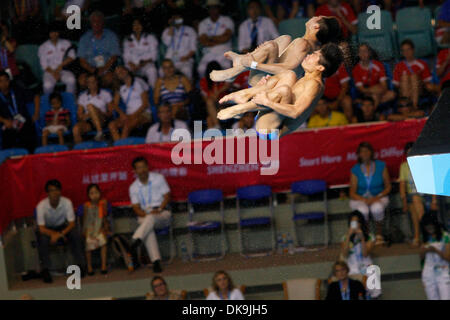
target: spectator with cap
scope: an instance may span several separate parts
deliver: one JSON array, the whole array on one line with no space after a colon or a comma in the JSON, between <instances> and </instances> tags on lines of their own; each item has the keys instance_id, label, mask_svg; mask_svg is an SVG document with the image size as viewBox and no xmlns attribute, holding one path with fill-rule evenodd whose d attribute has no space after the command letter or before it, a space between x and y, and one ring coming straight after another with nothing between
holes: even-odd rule
<instances>
[{"instance_id":1,"label":"spectator with cap","mask_svg":"<svg viewBox=\"0 0 450 320\"><path fill-rule=\"evenodd\" d=\"M193 80L193 75L194 57L197 50L197 33L193 28L185 24L183 18L180 13L175 12L169 21L169 26L162 32L162 41L166 47L165 59L170 59L174 64L175 68L188 78L189 80Z\"/></svg>"},{"instance_id":2,"label":"spectator with cap","mask_svg":"<svg viewBox=\"0 0 450 320\"><path fill-rule=\"evenodd\" d=\"M78 106L77 115L78 121L73 128L73 132L74 142L77 144L82 142L82 135L90 131L96 130L96 135L94 139L100 142L103 138L103 128L106 126L108 118L112 117L112 103L113 99L111 93L107 90L100 87L98 78L95 74L91 74L86 77L87 90L80 94L77 101Z\"/></svg>"},{"instance_id":3,"label":"spectator with cap","mask_svg":"<svg viewBox=\"0 0 450 320\"><path fill-rule=\"evenodd\" d=\"M166 282L164 278L160 276L154 276L152 280L151 279L151 284L152 292L147 293L146 296L146 300L180 300L183 298L182 297L179 293L172 291L169 290Z\"/></svg>"},{"instance_id":4,"label":"spectator with cap","mask_svg":"<svg viewBox=\"0 0 450 320\"><path fill-rule=\"evenodd\" d=\"M128 69L123 66L118 66L115 71L117 78L121 84L120 88L115 92L112 104L112 108L119 114L119 118L110 122L108 126L114 141L121 139L127 138L133 129L138 128L152 121L152 116L150 111L150 107L148 93L148 85L144 80L138 77L134 77ZM119 106L121 100L125 106L125 112ZM120 135L119 133L119 129L123 129Z\"/></svg>"},{"instance_id":5,"label":"spectator with cap","mask_svg":"<svg viewBox=\"0 0 450 320\"><path fill-rule=\"evenodd\" d=\"M11 148L26 148L31 153L33 152L36 144L36 135L35 128L30 116L25 105L32 100L32 98L28 98L26 93L16 86L12 88L10 77L5 71L0 71L0 125L2 125L2 146L4 149Z\"/></svg>"},{"instance_id":6,"label":"spectator with cap","mask_svg":"<svg viewBox=\"0 0 450 320\"><path fill-rule=\"evenodd\" d=\"M199 36L199 41L203 48L203 55L198 66L198 75L204 75L207 66L209 62L216 60L222 67L224 69L231 67L231 61L225 58L224 53L231 50L231 39L234 32L234 22L230 17L221 15L220 11L222 4L220 0L207 0L206 5L209 11L209 17L205 19L200 23L198 32Z\"/></svg>"},{"instance_id":7,"label":"spectator with cap","mask_svg":"<svg viewBox=\"0 0 450 320\"><path fill-rule=\"evenodd\" d=\"M337 18L340 22L342 30L343 38L347 39L352 35L357 33L357 25L358 21L356 16L351 6L346 2L339 0L327 0L325 3L318 7L315 13L315 16L333 16Z\"/></svg>"},{"instance_id":8,"label":"spectator with cap","mask_svg":"<svg viewBox=\"0 0 450 320\"><path fill-rule=\"evenodd\" d=\"M269 18L261 15L261 4L259 0L252 0L247 2L247 12L248 18L240 24L238 36L238 47L240 52L245 53L252 52L259 45L266 41L276 39L279 35L279 34L275 25Z\"/></svg>"},{"instance_id":9,"label":"spectator with cap","mask_svg":"<svg viewBox=\"0 0 450 320\"><path fill-rule=\"evenodd\" d=\"M329 284L327 292L326 300L365 300L366 293L363 285L360 281L352 279L348 277L349 273L349 268L346 262L342 261L336 261L333 266L333 275L339 280Z\"/></svg>"},{"instance_id":10,"label":"spectator with cap","mask_svg":"<svg viewBox=\"0 0 450 320\"><path fill-rule=\"evenodd\" d=\"M184 129L189 130L186 122L177 119L173 119L172 115L171 106L168 104L161 104L158 109L158 115L159 121L152 125L149 129L146 136L146 143L157 143L170 142L173 131L177 129Z\"/></svg>"},{"instance_id":11,"label":"spectator with cap","mask_svg":"<svg viewBox=\"0 0 450 320\"><path fill-rule=\"evenodd\" d=\"M147 78L148 85L153 88L157 79L157 70L155 64L159 53L158 44L158 40L152 35L144 32L144 26L142 20L139 18L135 18L132 23L132 34L123 41L123 58L125 65L133 74Z\"/></svg>"},{"instance_id":12,"label":"spectator with cap","mask_svg":"<svg viewBox=\"0 0 450 320\"><path fill-rule=\"evenodd\" d=\"M347 125L348 121L343 113L336 111L330 110L328 103L330 103L326 99L322 98L318 102L315 108L316 112L310 119L308 123L308 128L319 128L323 127L336 126Z\"/></svg>"},{"instance_id":13,"label":"spectator with cap","mask_svg":"<svg viewBox=\"0 0 450 320\"><path fill-rule=\"evenodd\" d=\"M399 96L409 98L412 102L413 108L416 109L419 107L419 99L425 92L425 90L432 92L436 92L436 86L431 82L432 76L427 63L421 59L416 59L414 55L415 45L411 40L407 39L401 43L401 53L405 60L398 62L395 66L393 76L393 83L399 92Z\"/></svg>"},{"instance_id":14,"label":"spectator with cap","mask_svg":"<svg viewBox=\"0 0 450 320\"><path fill-rule=\"evenodd\" d=\"M78 50L78 55L80 59L80 64L84 72L80 77L81 86L85 86L85 80L87 73L94 73L101 78L103 87L111 87L113 80L113 68L115 67L117 60L121 53L120 48L119 41L115 33L108 29L104 28L104 15L99 11L94 11L89 17L91 26L91 30L88 31L80 38Z\"/></svg>"},{"instance_id":15,"label":"spectator with cap","mask_svg":"<svg viewBox=\"0 0 450 320\"><path fill-rule=\"evenodd\" d=\"M138 157L133 160L132 165L137 178L131 185L129 189L130 198L133 211L137 215L139 225L132 237L132 241L131 249L135 268L139 267L139 263L137 259L137 248L144 242L150 259L153 264L153 270L156 274L162 272L161 263L161 257L155 232L155 229L167 226L170 222L171 212L167 209L170 199L170 189L163 175L155 172L150 172L148 162L144 157Z\"/></svg>"},{"instance_id":16,"label":"spectator with cap","mask_svg":"<svg viewBox=\"0 0 450 320\"><path fill-rule=\"evenodd\" d=\"M67 93L68 92L75 94L76 86L76 82L75 75L71 72L63 68L73 62L76 58L76 53L70 41L59 38L62 25L59 23L52 23L49 28L49 39L40 46L38 51L41 67L44 72L43 79L43 86L44 94L51 94L57 82L60 81L65 84Z\"/></svg>"},{"instance_id":17,"label":"spectator with cap","mask_svg":"<svg viewBox=\"0 0 450 320\"><path fill-rule=\"evenodd\" d=\"M350 209L358 211L362 213L367 223L369 220L369 213L371 213L376 225L376 245L384 244L384 240L382 235L383 223L386 208L389 203L389 198L388 196L391 191L391 184L388 170L385 163L379 160L375 160L374 150L371 144L367 142L361 142L357 148L358 163L353 166L351 170L350 181Z\"/></svg>"},{"instance_id":18,"label":"spectator with cap","mask_svg":"<svg viewBox=\"0 0 450 320\"><path fill-rule=\"evenodd\" d=\"M58 180L48 180L45 186L45 190L47 194L46 198L40 201L36 208L36 217L38 228L38 249L41 266L41 270L43 281L47 283L53 282L49 271L50 263L49 247L58 244L69 244L72 250L76 263L81 269L83 277L85 270L85 263L83 255L81 238L78 231L75 227L75 216L71 200L61 195L62 186Z\"/></svg>"}]
</instances>

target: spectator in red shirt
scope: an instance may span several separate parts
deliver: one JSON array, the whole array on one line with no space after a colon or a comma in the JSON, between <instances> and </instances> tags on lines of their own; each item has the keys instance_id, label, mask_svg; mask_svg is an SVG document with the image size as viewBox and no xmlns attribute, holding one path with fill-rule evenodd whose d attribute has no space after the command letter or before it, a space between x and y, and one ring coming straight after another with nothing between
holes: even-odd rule
<instances>
[{"instance_id":1,"label":"spectator in red shirt","mask_svg":"<svg viewBox=\"0 0 450 320\"><path fill-rule=\"evenodd\" d=\"M352 34L357 34L357 18L353 10L349 4L345 2L341 2L340 0L328 0L327 3L322 5L318 7L315 13L315 16L332 16L337 17L341 24L342 32L344 38L348 38Z\"/></svg>"},{"instance_id":2,"label":"spectator in red shirt","mask_svg":"<svg viewBox=\"0 0 450 320\"><path fill-rule=\"evenodd\" d=\"M442 89L442 87L445 82L450 80L450 48L440 50L437 57L436 67L436 71L438 76L440 80L440 85Z\"/></svg>"},{"instance_id":3,"label":"spectator in red shirt","mask_svg":"<svg viewBox=\"0 0 450 320\"><path fill-rule=\"evenodd\" d=\"M352 123L353 115L352 100L348 93L349 87L349 83L350 77L345 68L343 63L339 68L336 73L329 77L325 79L324 78L325 88L323 96L330 101L329 106L331 110L335 111L341 108L347 119L349 123Z\"/></svg>"},{"instance_id":4,"label":"spectator in red shirt","mask_svg":"<svg viewBox=\"0 0 450 320\"><path fill-rule=\"evenodd\" d=\"M359 47L359 51L358 55L360 60L353 69L352 73L355 84L359 94L363 96L370 96L374 100L376 108L380 103L384 103L395 99L395 95L394 91L389 90L388 87L386 74L384 66L380 61L376 60L374 56L376 55L373 49L368 44L361 44Z\"/></svg>"},{"instance_id":5,"label":"spectator in red shirt","mask_svg":"<svg viewBox=\"0 0 450 320\"><path fill-rule=\"evenodd\" d=\"M401 43L401 52L405 60L402 61L396 64L394 70L393 83L399 90L399 95L411 99L414 109L418 108L419 97L423 94L425 89L431 92L436 92L436 87L431 82L432 77L428 66L426 62L420 59L416 59L414 55L414 44L411 40L407 39Z\"/></svg>"},{"instance_id":6,"label":"spectator in red shirt","mask_svg":"<svg viewBox=\"0 0 450 320\"><path fill-rule=\"evenodd\" d=\"M218 102L221 98L227 94L230 87L230 84L226 82L213 82L210 78L210 73L214 70L220 70L222 69L219 63L215 61L211 61L213 62L208 63L204 77L200 81L200 86L201 92L207 111L207 122L208 128L220 128L220 124L217 118L217 111L220 106Z\"/></svg>"}]
</instances>

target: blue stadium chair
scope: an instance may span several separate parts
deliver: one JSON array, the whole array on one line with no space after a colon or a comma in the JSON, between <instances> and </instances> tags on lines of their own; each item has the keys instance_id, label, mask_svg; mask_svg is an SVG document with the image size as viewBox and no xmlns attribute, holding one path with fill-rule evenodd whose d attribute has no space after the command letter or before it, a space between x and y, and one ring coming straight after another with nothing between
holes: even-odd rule
<instances>
[{"instance_id":1,"label":"blue stadium chair","mask_svg":"<svg viewBox=\"0 0 450 320\"><path fill-rule=\"evenodd\" d=\"M292 18L294 19L289 19L281 21L278 27L279 34L282 35L289 35L293 38L292 39L296 38L301 37L305 34L306 28L305 23L309 20L305 18Z\"/></svg>"},{"instance_id":2,"label":"blue stadium chair","mask_svg":"<svg viewBox=\"0 0 450 320\"><path fill-rule=\"evenodd\" d=\"M191 252L191 259L194 261L202 261L222 259L225 255L225 245L224 222L224 215L223 194L221 190L215 189L206 189L204 190L200 190L189 193L188 198L188 203L189 221L188 225L189 235L193 250ZM195 238L196 235L200 236L203 233L212 233L211 232L220 233L220 252L214 253L214 257L210 254L205 254L201 255L197 252L197 248ZM198 221L194 220L194 216L199 216L200 214L194 212L194 206L198 206L213 205L219 203L219 215L218 220L212 221ZM208 237L208 242L211 243L211 237ZM200 257L205 256L207 257Z\"/></svg>"},{"instance_id":3,"label":"blue stadium chair","mask_svg":"<svg viewBox=\"0 0 450 320\"><path fill-rule=\"evenodd\" d=\"M91 149L104 148L108 147L108 144L106 142L100 141L87 141L75 145L73 148L73 150L84 150Z\"/></svg>"},{"instance_id":4,"label":"blue stadium chair","mask_svg":"<svg viewBox=\"0 0 450 320\"><path fill-rule=\"evenodd\" d=\"M358 33L357 35L359 43L366 43L376 50L381 60L389 60L397 56L398 56L395 44L395 37L392 18L390 12L383 10L381 12L381 29L369 29L367 26L367 20L373 14L363 13L358 14Z\"/></svg>"},{"instance_id":5,"label":"blue stadium chair","mask_svg":"<svg viewBox=\"0 0 450 320\"><path fill-rule=\"evenodd\" d=\"M242 187L237 190L236 205L239 222L238 223L238 230L240 241L240 254L246 257L251 257L272 254L275 250L275 234L273 210L273 200L271 187L266 185L254 185L252 186ZM255 253L255 250L246 250L243 239L243 229L249 229L254 227L269 227L271 234L270 241L271 243L269 251ZM241 209L241 202L245 200L252 201L262 200L267 198L269 201L269 216L261 216L244 218L243 212Z\"/></svg>"},{"instance_id":6,"label":"blue stadium chair","mask_svg":"<svg viewBox=\"0 0 450 320\"><path fill-rule=\"evenodd\" d=\"M403 40L408 39L412 40L415 45L415 56L420 58L436 54L436 45L434 37L434 32L432 26L432 19L431 10L426 7L422 8L418 7L409 7L401 9L397 12L396 19L398 35L398 44L400 45Z\"/></svg>"},{"instance_id":7,"label":"blue stadium chair","mask_svg":"<svg viewBox=\"0 0 450 320\"><path fill-rule=\"evenodd\" d=\"M152 117L153 124L159 121L159 119L157 113L157 107L155 103L154 102L153 94L153 90L150 86L149 89L149 100Z\"/></svg>"},{"instance_id":8,"label":"blue stadium chair","mask_svg":"<svg viewBox=\"0 0 450 320\"><path fill-rule=\"evenodd\" d=\"M132 145L145 144L145 138L139 137L129 137L127 138L121 139L114 142L114 146L121 146Z\"/></svg>"},{"instance_id":9,"label":"blue stadium chair","mask_svg":"<svg viewBox=\"0 0 450 320\"><path fill-rule=\"evenodd\" d=\"M383 62L384 68L385 66L386 75L388 79L387 78L388 86L389 90L393 90L394 89L393 82L393 72L390 64L386 62Z\"/></svg>"},{"instance_id":10,"label":"blue stadium chair","mask_svg":"<svg viewBox=\"0 0 450 320\"><path fill-rule=\"evenodd\" d=\"M46 146L42 146L35 149L34 154L57 153L58 152L70 151L69 150L69 148L65 145L48 145Z\"/></svg>"},{"instance_id":11,"label":"blue stadium chair","mask_svg":"<svg viewBox=\"0 0 450 320\"><path fill-rule=\"evenodd\" d=\"M296 198L292 197L291 204L293 224L294 232L293 232L295 240L297 246L299 245L297 229L298 229L297 222L302 221L323 220L324 222L323 226L324 236L324 248L328 247L329 238L328 227L328 214L327 193L326 195L327 187L326 182L322 180L305 180L303 181L299 181L292 183L291 188L291 192L294 194L298 194L306 196L316 195L322 193L323 195L323 211L317 211L297 212L295 199Z\"/></svg>"},{"instance_id":12,"label":"blue stadium chair","mask_svg":"<svg viewBox=\"0 0 450 320\"><path fill-rule=\"evenodd\" d=\"M8 149L0 150L0 164L2 163L7 159L13 157L24 156L29 154L27 150L22 148L12 148Z\"/></svg>"}]
</instances>

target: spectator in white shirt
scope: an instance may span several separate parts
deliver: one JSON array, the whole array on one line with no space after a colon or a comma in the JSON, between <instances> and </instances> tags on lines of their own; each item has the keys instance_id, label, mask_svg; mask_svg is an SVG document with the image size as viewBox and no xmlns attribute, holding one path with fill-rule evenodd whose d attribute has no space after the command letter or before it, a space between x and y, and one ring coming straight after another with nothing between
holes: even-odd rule
<instances>
[{"instance_id":1,"label":"spectator in white shirt","mask_svg":"<svg viewBox=\"0 0 450 320\"><path fill-rule=\"evenodd\" d=\"M158 46L158 41L153 35L143 32L143 23L141 19L135 18L132 23L132 27L133 33L123 41L123 57L126 67L136 75L146 77L149 85L153 88L157 78L157 70L155 66L155 62L157 59L159 51Z\"/></svg>"},{"instance_id":2,"label":"spectator in white shirt","mask_svg":"<svg viewBox=\"0 0 450 320\"><path fill-rule=\"evenodd\" d=\"M257 0L250 0L247 5L247 13L249 18L243 22L241 24L239 28L239 39L238 37L239 50L243 53L251 52L259 45L264 42L270 40L277 38L279 34L274 23L268 18L261 15L261 3Z\"/></svg>"},{"instance_id":3,"label":"spectator in white shirt","mask_svg":"<svg viewBox=\"0 0 450 320\"><path fill-rule=\"evenodd\" d=\"M238 288L235 288L232 280L228 273L224 271L217 271L214 276L212 285L213 291L208 294L206 300L245 300L241 292Z\"/></svg>"},{"instance_id":4,"label":"spectator in white shirt","mask_svg":"<svg viewBox=\"0 0 450 320\"><path fill-rule=\"evenodd\" d=\"M189 130L186 122L177 119L173 119L172 114L171 106L168 104L164 104L158 107L158 114L159 122L152 125L149 129L147 133L146 139L146 143L155 143L170 142L172 133L176 129L184 129Z\"/></svg>"},{"instance_id":5,"label":"spectator in white shirt","mask_svg":"<svg viewBox=\"0 0 450 320\"><path fill-rule=\"evenodd\" d=\"M42 70L44 70L43 81L43 89L45 94L51 94L58 80L62 82L66 85L66 91L74 94L76 89L76 79L73 73L67 70L63 70L64 67L73 62L76 57L75 49L71 45L70 41L59 38L60 32L59 24L53 23L49 29L49 39L39 47L38 54Z\"/></svg>"},{"instance_id":6,"label":"spectator in white shirt","mask_svg":"<svg viewBox=\"0 0 450 320\"><path fill-rule=\"evenodd\" d=\"M122 83L119 90L115 94L112 105L115 111L119 114L119 118L109 123L109 128L114 141L121 139L127 138L132 130L152 121L152 117L150 112L150 108L148 93L148 86L142 78L135 77L123 66L118 66L115 71L116 78ZM125 113L119 106L121 100L125 106ZM119 136L119 131L120 127L123 130Z\"/></svg>"},{"instance_id":7,"label":"spectator in white shirt","mask_svg":"<svg viewBox=\"0 0 450 320\"><path fill-rule=\"evenodd\" d=\"M80 95L77 102L78 104L78 112L77 110L78 121L73 128L74 143L81 143L83 134L95 129L97 133L94 139L100 141L103 137L103 128L106 124L106 120L112 115L112 94L107 90L99 88L99 81L96 75L92 74L86 78L88 89Z\"/></svg>"},{"instance_id":8,"label":"spectator in white shirt","mask_svg":"<svg viewBox=\"0 0 450 320\"><path fill-rule=\"evenodd\" d=\"M169 21L170 26L165 29L162 34L162 41L167 48L164 58L172 60L176 68L188 78L192 80L194 60L193 58L197 49L197 34L193 28L184 24L183 17L176 12Z\"/></svg>"},{"instance_id":9,"label":"spectator in white shirt","mask_svg":"<svg viewBox=\"0 0 450 320\"><path fill-rule=\"evenodd\" d=\"M61 183L57 180L48 180L45 186L45 190L48 196L39 202L36 209L36 217L38 228L38 249L41 266L41 274L44 282L48 283L52 283L52 278L49 272L50 263L49 246L53 245L69 243L77 265L81 267L83 276L85 264L82 248L81 238L75 226L75 217L72 203L68 198L61 196Z\"/></svg>"},{"instance_id":10,"label":"spectator in white shirt","mask_svg":"<svg viewBox=\"0 0 450 320\"><path fill-rule=\"evenodd\" d=\"M220 63L223 69L231 68L231 61L225 58L224 53L231 50L231 40L234 30L234 23L232 19L226 16L220 15L220 8L222 4L219 0L208 0L206 4L209 10L209 17L203 20L199 25L199 41L203 48L203 55L199 63L198 70L198 74L202 76L204 75L208 63L214 60Z\"/></svg>"},{"instance_id":11,"label":"spectator in white shirt","mask_svg":"<svg viewBox=\"0 0 450 320\"><path fill-rule=\"evenodd\" d=\"M154 172L150 172L147 160L143 157L138 157L133 160L132 165L137 178L131 185L129 189L130 198L133 210L138 217L139 226L132 236L133 242L131 246L135 268L139 267L136 251L139 246L144 243L150 258L153 264L153 271L158 274L162 271L160 263L161 257L154 229L166 227L170 222L171 212L167 209L170 199L170 189L163 175Z\"/></svg>"}]
</instances>

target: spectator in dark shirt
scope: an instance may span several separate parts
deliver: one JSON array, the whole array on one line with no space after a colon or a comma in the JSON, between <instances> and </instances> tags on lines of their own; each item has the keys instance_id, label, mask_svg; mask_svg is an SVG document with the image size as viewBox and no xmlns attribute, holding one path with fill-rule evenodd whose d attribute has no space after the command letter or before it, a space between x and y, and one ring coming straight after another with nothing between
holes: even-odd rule
<instances>
[{"instance_id":1,"label":"spectator in dark shirt","mask_svg":"<svg viewBox=\"0 0 450 320\"><path fill-rule=\"evenodd\" d=\"M355 113L356 115L356 122L360 123L367 122L381 121L385 120L385 116L376 112L376 109L374 101L371 97L364 97L361 104L360 108L356 109Z\"/></svg>"},{"instance_id":2,"label":"spectator in dark shirt","mask_svg":"<svg viewBox=\"0 0 450 320\"><path fill-rule=\"evenodd\" d=\"M397 112L396 112L392 114L388 115L387 120L392 121L400 121L413 118L420 118L425 116L425 115L424 111L420 110L415 110L412 105L411 101L407 98L406 97L402 97L398 99L397 108Z\"/></svg>"},{"instance_id":3,"label":"spectator in dark shirt","mask_svg":"<svg viewBox=\"0 0 450 320\"><path fill-rule=\"evenodd\" d=\"M342 261L337 261L333 266L333 275L339 280L334 282L329 285L326 300L365 300L365 289L362 283L359 281L348 278L349 269L348 265Z\"/></svg>"},{"instance_id":4,"label":"spectator in dark shirt","mask_svg":"<svg viewBox=\"0 0 450 320\"><path fill-rule=\"evenodd\" d=\"M19 71L16 64L15 56L15 52L17 44L15 40L9 37L9 30L8 25L4 22L0 22L0 70L6 71L13 78L19 75Z\"/></svg>"},{"instance_id":5,"label":"spectator in dark shirt","mask_svg":"<svg viewBox=\"0 0 450 320\"><path fill-rule=\"evenodd\" d=\"M12 88L9 76L5 71L0 71L0 124L2 124L2 144L4 149L9 148L26 148L31 152L34 150L36 137L34 127L31 118L26 109L27 98L25 93L18 88Z\"/></svg>"}]
</instances>

